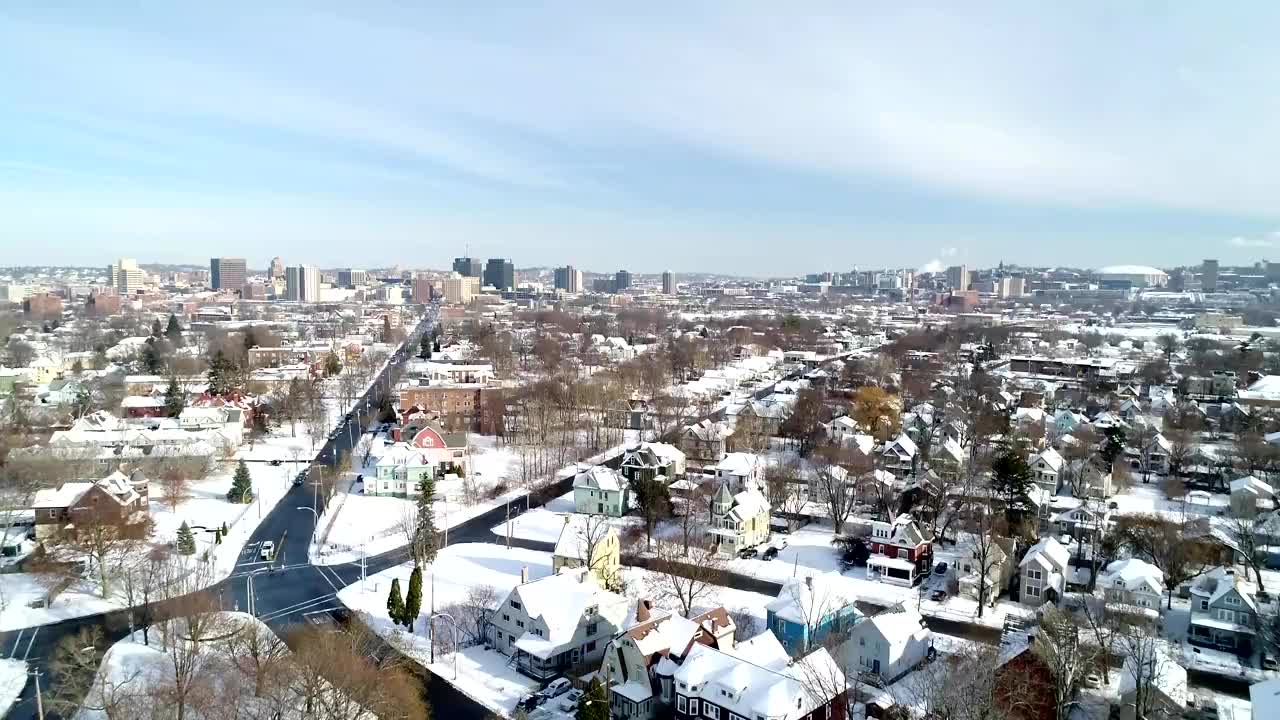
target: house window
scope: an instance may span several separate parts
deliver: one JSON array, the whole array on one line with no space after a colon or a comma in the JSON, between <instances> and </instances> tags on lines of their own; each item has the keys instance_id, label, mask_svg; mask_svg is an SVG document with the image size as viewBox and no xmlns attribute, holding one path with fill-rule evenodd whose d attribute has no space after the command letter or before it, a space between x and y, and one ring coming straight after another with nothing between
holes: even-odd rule
<instances>
[{"instance_id":1,"label":"house window","mask_svg":"<svg viewBox=\"0 0 1280 720\"><path fill-rule=\"evenodd\" d=\"M52 509L48 511L48 516L52 518L56 518L57 516L58 511L56 509Z\"/></svg>"},{"instance_id":2,"label":"house window","mask_svg":"<svg viewBox=\"0 0 1280 720\"><path fill-rule=\"evenodd\" d=\"M686 712L686 698L682 696L677 696L677 710L680 712ZM683 688L684 683L681 683Z\"/></svg>"},{"instance_id":3,"label":"house window","mask_svg":"<svg viewBox=\"0 0 1280 720\"><path fill-rule=\"evenodd\" d=\"M1218 609L1216 614L1218 619L1227 622L1234 622L1235 618L1235 614L1233 611L1225 609Z\"/></svg>"},{"instance_id":4,"label":"house window","mask_svg":"<svg viewBox=\"0 0 1280 720\"><path fill-rule=\"evenodd\" d=\"M688 709L689 714L693 715L697 715L699 711L699 700L696 698L689 698Z\"/></svg>"},{"instance_id":5,"label":"house window","mask_svg":"<svg viewBox=\"0 0 1280 720\"><path fill-rule=\"evenodd\" d=\"M503 639L503 634L500 630L496 634L497 641L500 643Z\"/></svg>"},{"instance_id":6,"label":"house window","mask_svg":"<svg viewBox=\"0 0 1280 720\"><path fill-rule=\"evenodd\" d=\"M517 601L513 599L510 602L511 607L514 609L521 609L521 604Z\"/></svg>"},{"instance_id":7,"label":"house window","mask_svg":"<svg viewBox=\"0 0 1280 720\"><path fill-rule=\"evenodd\" d=\"M1239 597L1233 595L1226 598L1226 604L1228 605L1237 606L1241 603Z\"/></svg>"},{"instance_id":8,"label":"house window","mask_svg":"<svg viewBox=\"0 0 1280 720\"><path fill-rule=\"evenodd\" d=\"M503 616L503 620L506 622L510 622L510 618L509 614L504 613Z\"/></svg>"},{"instance_id":9,"label":"house window","mask_svg":"<svg viewBox=\"0 0 1280 720\"><path fill-rule=\"evenodd\" d=\"M1027 572L1027 578L1033 580L1043 580L1043 572L1038 569L1029 569Z\"/></svg>"},{"instance_id":10,"label":"house window","mask_svg":"<svg viewBox=\"0 0 1280 720\"><path fill-rule=\"evenodd\" d=\"M587 643L585 647L585 651L589 653L594 651L596 649L597 645L596 641L592 641Z\"/></svg>"},{"instance_id":11,"label":"house window","mask_svg":"<svg viewBox=\"0 0 1280 720\"><path fill-rule=\"evenodd\" d=\"M1199 600L1199 610L1204 611L1208 609L1208 600Z\"/></svg>"},{"instance_id":12,"label":"house window","mask_svg":"<svg viewBox=\"0 0 1280 720\"><path fill-rule=\"evenodd\" d=\"M588 625L586 629L586 634L588 637L596 635L598 631L598 623L593 623Z\"/></svg>"},{"instance_id":13,"label":"house window","mask_svg":"<svg viewBox=\"0 0 1280 720\"><path fill-rule=\"evenodd\" d=\"M518 628L519 628L523 629L525 625L523 620L518 620L516 624Z\"/></svg>"},{"instance_id":14,"label":"house window","mask_svg":"<svg viewBox=\"0 0 1280 720\"><path fill-rule=\"evenodd\" d=\"M704 703L703 706L704 711L703 714L712 720L719 720L719 707L710 703Z\"/></svg>"},{"instance_id":15,"label":"house window","mask_svg":"<svg viewBox=\"0 0 1280 720\"><path fill-rule=\"evenodd\" d=\"M1027 595L1034 598L1039 598L1041 594L1041 588L1038 586L1031 585L1033 586L1027 586L1026 591Z\"/></svg>"},{"instance_id":16,"label":"house window","mask_svg":"<svg viewBox=\"0 0 1280 720\"><path fill-rule=\"evenodd\" d=\"M909 556L909 552L907 549L903 549L899 548L898 551L898 557L901 559L907 559Z\"/></svg>"}]
</instances>

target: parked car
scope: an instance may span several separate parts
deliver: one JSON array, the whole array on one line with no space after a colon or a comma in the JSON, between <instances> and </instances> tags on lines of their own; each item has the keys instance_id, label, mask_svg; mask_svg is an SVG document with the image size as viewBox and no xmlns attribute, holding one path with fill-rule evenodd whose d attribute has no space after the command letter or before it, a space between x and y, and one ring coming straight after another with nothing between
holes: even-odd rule
<instances>
[{"instance_id":1,"label":"parked car","mask_svg":"<svg viewBox=\"0 0 1280 720\"><path fill-rule=\"evenodd\" d=\"M270 466L275 467L280 466L283 462L279 459L274 459L269 462Z\"/></svg>"},{"instance_id":2,"label":"parked car","mask_svg":"<svg viewBox=\"0 0 1280 720\"><path fill-rule=\"evenodd\" d=\"M542 703L545 698L539 693L532 693L521 699L518 706L527 712L536 708Z\"/></svg>"},{"instance_id":3,"label":"parked car","mask_svg":"<svg viewBox=\"0 0 1280 720\"><path fill-rule=\"evenodd\" d=\"M1102 683L1101 676L1095 672L1091 672L1086 675L1084 682L1085 686L1089 688L1100 688Z\"/></svg>"},{"instance_id":4,"label":"parked car","mask_svg":"<svg viewBox=\"0 0 1280 720\"><path fill-rule=\"evenodd\" d=\"M937 575L943 575L948 571L949 567L948 563L944 562L939 562L935 567L933 572Z\"/></svg>"},{"instance_id":5,"label":"parked car","mask_svg":"<svg viewBox=\"0 0 1280 720\"><path fill-rule=\"evenodd\" d=\"M761 555L761 559L768 561L774 559L778 556L779 552L778 548L775 546L770 546L764 550L764 551Z\"/></svg>"},{"instance_id":6,"label":"parked car","mask_svg":"<svg viewBox=\"0 0 1280 720\"><path fill-rule=\"evenodd\" d=\"M751 559L757 557L758 552L755 547L748 547L740 550L738 554L740 558L745 559Z\"/></svg>"},{"instance_id":7,"label":"parked car","mask_svg":"<svg viewBox=\"0 0 1280 720\"><path fill-rule=\"evenodd\" d=\"M573 689L563 695L559 700L559 706L562 711L573 713L575 711L583 694L582 690Z\"/></svg>"},{"instance_id":8,"label":"parked car","mask_svg":"<svg viewBox=\"0 0 1280 720\"><path fill-rule=\"evenodd\" d=\"M1261 661L1263 669L1274 671L1280 670L1280 662L1274 657L1267 655L1263 655Z\"/></svg>"},{"instance_id":9,"label":"parked car","mask_svg":"<svg viewBox=\"0 0 1280 720\"><path fill-rule=\"evenodd\" d=\"M569 680L565 678L557 678L549 683L541 692L545 700L558 697L572 690L572 686Z\"/></svg>"},{"instance_id":10,"label":"parked car","mask_svg":"<svg viewBox=\"0 0 1280 720\"><path fill-rule=\"evenodd\" d=\"M295 487L303 485L306 479L307 475L306 471L305 471L298 474L293 480L292 485Z\"/></svg>"},{"instance_id":11,"label":"parked car","mask_svg":"<svg viewBox=\"0 0 1280 720\"><path fill-rule=\"evenodd\" d=\"M947 596L947 592L944 590L938 589L940 590L934 590L930 595L929 600L936 602L942 602L946 600Z\"/></svg>"}]
</instances>

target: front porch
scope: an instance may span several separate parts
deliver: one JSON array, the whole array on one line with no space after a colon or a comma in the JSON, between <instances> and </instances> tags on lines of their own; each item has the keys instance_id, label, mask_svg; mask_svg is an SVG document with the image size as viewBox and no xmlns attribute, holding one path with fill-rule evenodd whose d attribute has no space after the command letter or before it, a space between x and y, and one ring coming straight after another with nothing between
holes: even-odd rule
<instances>
[{"instance_id":1,"label":"front porch","mask_svg":"<svg viewBox=\"0 0 1280 720\"><path fill-rule=\"evenodd\" d=\"M915 563L902 558L894 558L878 555L873 555L868 558L866 571L868 579L905 587L911 587L919 583L922 577Z\"/></svg>"},{"instance_id":2,"label":"front porch","mask_svg":"<svg viewBox=\"0 0 1280 720\"><path fill-rule=\"evenodd\" d=\"M1213 618L1193 618L1188 629L1187 641L1193 645L1234 653L1244 658L1252 655L1254 640L1254 631L1250 628L1220 621Z\"/></svg>"}]
</instances>

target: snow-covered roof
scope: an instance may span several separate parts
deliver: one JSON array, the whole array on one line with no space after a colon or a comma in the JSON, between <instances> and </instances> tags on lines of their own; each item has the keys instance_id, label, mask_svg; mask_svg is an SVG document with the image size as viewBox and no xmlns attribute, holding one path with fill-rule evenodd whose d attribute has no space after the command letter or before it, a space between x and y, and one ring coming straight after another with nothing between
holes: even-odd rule
<instances>
[{"instance_id":1,"label":"snow-covered roof","mask_svg":"<svg viewBox=\"0 0 1280 720\"><path fill-rule=\"evenodd\" d=\"M573 488L593 488L608 491L620 491L626 484L626 480L621 475L611 468L601 465L597 465L579 469L573 484Z\"/></svg>"},{"instance_id":2,"label":"snow-covered roof","mask_svg":"<svg viewBox=\"0 0 1280 720\"><path fill-rule=\"evenodd\" d=\"M1061 571L1067 567L1069 560L1069 553L1065 546L1052 537L1042 539L1030 548L1020 563L1020 567L1024 567L1034 563L1040 564L1051 570Z\"/></svg>"},{"instance_id":3,"label":"snow-covered roof","mask_svg":"<svg viewBox=\"0 0 1280 720\"><path fill-rule=\"evenodd\" d=\"M1140 660L1133 654L1126 657L1121 672L1119 690L1122 697L1135 691L1139 681L1134 675L1140 675L1142 680L1161 692L1172 701L1180 706L1185 704L1187 691L1187 672L1167 651L1157 645L1140 661L1148 663L1148 667L1141 672L1137 672Z\"/></svg>"},{"instance_id":4,"label":"snow-covered roof","mask_svg":"<svg viewBox=\"0 0 1280 720\"><path fill-rule=\"evenodd\" d=\"M565 515L565 522L555 545L554 555L567 558L582 559L588 556L588 541L596 543L617 532L610 526L603 523L599 516L593 516L577 513Z\"/></svg>"},{"instance_id":5,"label":"snow-covered roof","mask_svg":"<svg viewBox=\"0 0 1280 720\"><path fill-rule=\"evenodd\" d=\"M1152 564L1136 558L1113 561L1107 566L1105 572L1099 576L1099 585L1108 588L1118 588L1130 591L1146 589L1158 594L1163 592L1163 572Z\"/></svg>"},{"instance_id":6,"label":"snow-covered roof","mask_svg":"<svg viewBox=\"0 0 1280 720\"><path fill-rule=\"evenodd\" d=\"M888 644L892 648L900 648L913 638L928 637L930 632L919 612L909 605L899 604L872 616L855 627L867 630L874 629Z\"/></svg>"},{"instance_id":7,"label":"snow-covered roof","mask_svg":"<svg viewBox=\"0 0 1280 720\"><path fill-rule=\"evenodd\" d=\"M1063 463L1063 458L1060 453L1052 447L1048 447L1036 455L1032 460L1031 464L1034 465L1038 462L1043 461L1048 468L1055 472L1059 472Z\"/></svg>"},{"instance_id":8,"label":"snow-covered roof","mask_svg":"<svg viewBox=\"0 0 1280 720\"><path fill-rule=\"evenodd\" d=\"M1233 480L1230 484L1230 489L1231 493L1244 492L1248 492L1260 497L1266 497L1274 495L1274 491L1270 485L1251 475L1249 475Z\"/></svg>"},{"instance_id":9,"label":"snow-covered roof","mask_svg":"<svg viewBox=\"0 0 1280 720\"><path fill-rule=\"evenodd\" d=\"M726 455L716 466L717 474L724 474L742 477L748 477L754 474L759 466L761 461L759 457L752 453L744 452L733 452Z\"/></svg>"},{"instance_id":10,"label":"snow-covered roof","mask_svg":"<svg viewBox=\"0 0 1280 720\"><path fill-rule=\"evenodd\" d=\"M838 612L853 603L853 598L846 595L843 591L842 576L833 573L802 578L789 578L780 591L776 598L766 605L766 609L787 621L802 625L816 625L821 619Z\"/></svg>"}]
</instances>

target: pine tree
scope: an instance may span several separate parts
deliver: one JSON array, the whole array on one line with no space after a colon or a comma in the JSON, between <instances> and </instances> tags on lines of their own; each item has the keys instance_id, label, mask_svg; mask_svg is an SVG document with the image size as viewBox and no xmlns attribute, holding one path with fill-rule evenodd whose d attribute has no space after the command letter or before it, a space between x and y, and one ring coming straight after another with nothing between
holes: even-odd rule
<instances>
[{"instance_id":1,"label":"pine tree","mask_svg":"<svg viewBox=\"0 0 1280 720\"><path fill-rule=\"evenodd\" d=\"M341 373L342 367L342 363L335 351L332 351L326 356L324 368L326 376L335 376Z\"/></svg>"},{"instance_id":2,"label":"pine tree","mask_svg":"<svg viewBox=\"0 0 1280 720\"><path fill-rule=\"evenodd\" d=\"M403 624L412 632L415 623L421 611L422 597L422 572L416 565L411 574L408 591L405 597L404 606Z\"/></svg>"},{"instance_id":3,"label":"pine tree","mask_svg":"<svg viewBox=\"0 0 1280 720\"><path fill-rule=\"evenodd\" d=\"M429 334L424 333L420 339L420 356L426 358L431 358L432 340Z\"/></svg>"},{"instance_id":4,"label":"pine tree","mask_svg":"<svg viewBox=\"0 0 1280 720\"><path fill-rule=\"evenodd\" d=\"M145 371L149 374L155 374L159 372L161 368L162 360L161 354L153 338L148 338L144 344L140 355L142 364Z\"/></svg>"},{"instance_id":5,"label":"pine tree","mask_svg":"<svg viewBox=\"0 0 1280 720\"><path fill-rule=\"evenodd\" d=\"M246 503L252 500L253 495L251 478L245 461L241 459L238 464L233 479L233 483L231 488L227 494L227 500L234 503Z\"/></svg>"},{"instance_id":6,"label":"pine tree","mask_svg":"<svg viewBox=\"0 0 1280 720\"><path fill-rule=\"evenodd\" d=\"M192 555L195 551L195 538L187 522L184 520L179 529L177 534L176 547L178 553L184 555Z\"/></svg>"},{"instance_id":7,"label":"pine tree","mask_svg":"<svg viewBox=\"0 0 1280 720\"><path fill-rule=\"evenodd\" d=\"M392 339L392 327L389 314L383 316L382 341L385 343L390 343Z\"/></svg>"},{"instance_id":8,"label":"pine tree","mask_svg":"<svg viewBox=\"0 0 1280 720\"><path fill-rule=\"evenodd\" d=\"M420 552L420 556L415 558L415 565L419 563L430 563L434 561L437 552L436 543L437 532L434 522L434 505L435 485L434 478L429 474L421 479L419 483L417 505L418 522L417 527L418 538L414 545Z\"/></svg>"},{"instance_id":9,"label":"pine tree","mask_svg":"<svg viewBox=\"0 0 1280 720\"><path fill-rule=\"evenodd\" d=\"M604 687L598 678L593 678L585 693L580 697L575 714L575 720L609 720L609 710L608 699Z\"/></svg>"},{"instance_id":10,"label":"pine tree","mask_svg":"<svg viewBox=\"0 0 1280 720\"><path fill-rule=\"evenodd\" d=\"M151 331L151 337L160 337L162 333L162 327L159 318L153 320Z\"/></svg>"},{"instance_id":11,"label":"pine tree","mask_svg":"<svg viewBox=\"0 0 1280 720\"><path fill-rule=\"evenodd\" d=\"M175 376L171 376L165 395L165 409L168 417L175 418L179 416L185 407L185 394L178 384Z\"/></svg>"},{"instance_id":12,"label":"pine tree","mask_svg":"<svg viewBox=\"0 0 1280 720\"><path fill-rule=\"evenodd\" d=\"M182 328L174 314L170 314L167 325L164 332L165 337L176 347L182 346L184 342L182 332Z\"/></svg>"},{"instance_id":13,"label":"pine tree","mask_svg":"<svg viewBox=\"0 0 1280 720\"><path fill-rule=\"evenodd\" d=\"M211 395L225 395L233 389L231 383L232 365L222 350L218 350L211 361L208 370L208 390Z\"/></svg>"},{"instance_id":14,"label":"pine tree","mask_svg":"<svg viewBox=\"0 0 1280 720\"><path fill-rule=\"evenodd\" d=\"M403 624L403 619L405 612L405 604L401 594L399 579L395 578L392 583L390 592L387 603L388 615L393 622L397 624Z\"/></svg>"}]
</instances>

